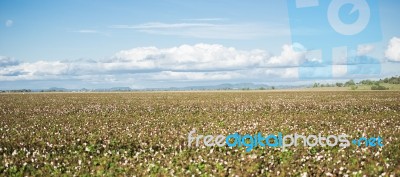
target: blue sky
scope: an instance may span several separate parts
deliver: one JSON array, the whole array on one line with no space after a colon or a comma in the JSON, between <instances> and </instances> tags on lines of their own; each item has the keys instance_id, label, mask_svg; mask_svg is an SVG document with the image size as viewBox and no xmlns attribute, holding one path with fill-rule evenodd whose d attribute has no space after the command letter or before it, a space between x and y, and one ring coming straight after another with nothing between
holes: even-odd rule
<instances>
[{"instance_id":1,"label":"blue sky","mask_svg":"<svg viewBox=\"0 0 400 177\"><path fill-rule=\"evenodd\" d=\"M69 88L98 88L124 86L135 88L180 86L246 82L263 83L272 85L277 83L298 84L317 82L332 82L337 80L377 78L399 74L400 24L395 20L400 18L399 10L400 2L385 0L375 4L370 9L377 9L378 14L371 10L371 17L379 19L379 31L370 31L367 36L374 39L352 47L355 57L373 59L379 63L363 67L379 67L379 71L346 73L350 60L329 62L326 66L333 69L333 74L322 78L320 71L312 69L315 76L306 80L302 79L301 67L306 63L319 63L329 60L309 51L316 46L334 43L340 40L337 36L325 32L329 27L326 19L327 1L322 1L311 15L319 17L313 22L306 22L312 9L297 13L291 12L287 1L265 1L223 0L185 1L181 0L115 1L98 0L42 1L2 0L0 6L0 89L64 87ZM304 33L303 39L319 39L318 35L322 36L323 40L313 42L313 46L291 42L296 30ZM352 6L348 5L340 10L346 17L340 16L347 23L351 23L363 12L357 12L346 15ZM358 39L346 38L347 41L358 44ZM344 57L340 54L336 54L334 60ZM294 23L307 26L293 26ZM313 27L307 28L309 23ZM312 64L314 68L320 66Z\"/></svg>"}]
</instances>

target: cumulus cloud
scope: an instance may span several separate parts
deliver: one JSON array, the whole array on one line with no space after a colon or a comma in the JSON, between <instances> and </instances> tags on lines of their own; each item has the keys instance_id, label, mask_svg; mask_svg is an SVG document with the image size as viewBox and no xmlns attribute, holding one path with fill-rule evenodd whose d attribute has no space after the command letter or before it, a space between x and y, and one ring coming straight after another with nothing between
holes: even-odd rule
<instances>
[{"instance_id":1,"label":"cumulus cloud","mask_svg":"<svg viewBox=\"0 0 400 177\"><path fill-rule=\"evenodd\" d=\"M290 69L286 70L281 68L299 66L305 59L304 51L300 44L290 45L283 45L281 54L276 56L270 54L266 51L257 49L253 50L239 50L234 48L216 44L198 44L194 45L183 45L169 48L141 47L125 50L118 52L108 60L88 61L81 60L71 61L52 61L18 62L7 57L0 57L0 80L39 80L67 78L79 78L83 76L87 78L91 76L111 76L134 75L143 79L152 80L173 80L177 81L214 80L224 80L254 78L265 77L290 78L297 77L295 70Z\"/></svg>"},{"instance_id":2,"label":"cumulus cloud","mask_svg":"<svg viewBox=\"0 0 400 177\"><path fill-rule=\"evenodd\" d=\"M269 58L269 54L262 50L256 50L244 51L229 47L225 47L221 45L199 44L194 45L183 45L176 47L161 49L154 47L136 48L129 50L121 51L116 54L114 59L114 63L120 62L129 63L139 68L144 68L148 69L151 68L169 70L227 70L251 67L258 66L262 66Z\"/></svg>"},{"instance_id":3,"label":"cumulus cloud","mask_svg":"<svg viewBox=\"0 0 400 177\"><path fill-rule=\"evenodd\" d=\"M282 51L280 55L271 57L267 62L267 66L297 66L303 62L304 62L305 58L306 50L303 46L297 43L296 43L292 45L285 45L282 47Z\"/></svg>"},{"instance_id":4,"label":"cumulus cloud","mask_svg":"<svg viewBox=\"0 0 400 177\"><path fill-rule=\"evenodd\" d=\"M20 63L18 61L12 58L4 56L0 56L0 68L3 67L17 65Z\"/></svg>"},{"instance_id":5,"label":"cumulus cloud","mask_svg":"<svg viewBox=\"0 0 400 177\"><path fill-rule=\"evenodd\" d=\"M252 50L238 50L232 47L227 47L215 44L198 44L194 45L182 45L178 47L159 49L155 47L137 48L118 52L114 58L113 63L124 62L140 68L152 68L172 70L227 70L248 68L269 67L286 67L297 66L304 61L305 49L300 44L288 45L283 45L281 55L274 56L263 50L256 49Z\"/></svg>"},{"instance_id":6,"label":"cumulus cloud","mask_svg":"<svg viewBox=\"0 0 400 177\"><path fill-rule=\"evenodd\" d=\"M387 58L391 61L395 61L400 62L400 38L394 37L389 41L389 43L387 49L385 52L385 57Z\"/></svg>"},{"instance_id":7,"label":"cumulus cloud","mask_svg":"<svg viewBox=\"0 0 400 177\"><path fill-rule=\"evenodd\" d=\"M20 63L17 65L10 65L6 67L2 68L0 68L0 80L10 81L11 80L43 80L53 78L57 79L60 76L66 75L68 70L69 64L67 63L63 63L59 61L36 61L38 62L28 63Z\"/></svg>"}]
</instances>

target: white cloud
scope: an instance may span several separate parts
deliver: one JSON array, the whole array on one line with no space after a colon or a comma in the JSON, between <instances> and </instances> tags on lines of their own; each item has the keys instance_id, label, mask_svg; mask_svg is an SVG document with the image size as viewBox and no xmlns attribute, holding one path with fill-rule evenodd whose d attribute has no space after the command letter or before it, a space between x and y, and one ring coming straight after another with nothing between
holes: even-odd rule
<instances>
[{"instance_id":1,"label":"white cloud","mask_svg":"<svg viewBox=\"0 0 400 177\"><path fill-rule=\"evenodd\" d=\"M390 40L390 41L388 45L387 50L385 52L385 57L389 59L391 61L400 61L400 38L394 37Z\"/></svg>"},{"instance_id":2,"label":"white cloud","mask_svg":"<svg viewBox=\"0 0 400 177\"><path fill-rule=\"evenodd\" d=\"M5 23L6 28L7 27L11 27L13 25L13 21L11 20L6 20Z\"/></svg>"},{"instance_id":3,"label":"white cloud","mask_svg":"<svg viewBox=\"0 0 400 177\"><path fill-rule=\"evenodd\" d=\"M97 34L102 35L109 36L110 34L96 30L88 29L80 29L82 30L78 30L72 31L72 32L84 34Z\"/></svg>"},{"instance_id":4,"label":"white cloud","mask_svg":"<svg viewBox=\"0 0 400 177\"><path fill-rule=\"evenodd\" d=\"M165 71L163 71L150 76L151 81L152 80L171 81L205 81L224 80L237 79L241 77L241 74L237 72L234 71L228 72L183 72Z\"/></svg>"},{"instance_id":5,"label":"white cloud","mask_svg":"<svg viewBox=\"0 0 400 177\"><path fill-rule=\"evenodd\" d=\"M249 67L260 66L268 60L269 54L262 50L241 51L231 47L225 47L221 45L213 44L215 45L205 44L198 44L194 45L183 45L176 47L160 49L154 47L138 48L118 52L115 56L115 61L120 61L133 64L140 68L153 68L175 70L224 70L244 68Z\"/></svg>"},{"instance_id":6,"label":"white cloud","mask_svg":"<svg viewBox=\"0 0 400 177\"><path fill-rule=\"evenodd\" d=\"M176 47L161 49L154 47L136 48L119 52L115 55L114 62L123 62L132 64L139 68L151 68L175 70L226 70L263 67L292 67L297 66L304 61L304 53L305 49L299 44L291 45L283 45L281 54L277 56L272 56L266 51L257 49L251 50L238 50L232 47L227 47L215 44L198 44L194 45L183 45Z\"/></svg>"},{"instance_id":7,"label":"white cloud","mask_svg":"<svg viewBox=\"0 0 400 177\"><path fill-rule=\"evenodd\" d=\"M17 65L20 63L18 61L12 58L4 56L0 56L0 68L3 67Z\"/></svg>"},{"instance_id":8,"label":"white cloud","mask_svg":"<svg viewBox=\"0 0 400 177\"><path fill-rule=\"evenodd\" d=\"M68 72L68 67L69 67L67 63L63 63L59 61L50 62L48 61L36 61L38 62L30 63L23 63L17 66L16 67L20 69L23 72L29 73L31 75L39 75L37 76L44 75L59 75L66 74L67 70Z\"/></svg>"},{"instance_id":9,"label":"white cloud","mask_svg":"<svg viewBox=\"0 0 400 177\"><path fill-rule=\"evenodd\" d=\"M280 25L272 25L268 26L263 24L254 23L240 24L212 23L203 23L206 22L218 22L222 20L217 20L203 19L202 21L200 20L195 21L186 23L165 23L157 22L147 23L135 25L113 25L109 28L127 29L131 29L146 33L152 34L163 35L167 35L198 38L221 39L251 39L268 36L278 36L289 35L289 30Z\"/></svg>"},{"instance_id":10,"label":"white cloud","mask_svg":"<svg viewBox=\"0 0 400 177\"><path fill-rule=\"evenodd\" d=\"M366 55L374 50L374 46L372 45L359 45L357 48L357 55L360 56Z\"/></svg>"},{"instance_id":11,"label":"white cloud","mask_svg":"<svg viewBox=\"0 0 400 177\"><path fill-rule=\"evenodd\" d=\"M73 78L80 79L80 76L90 77L92 75L97 77L102 75L108 77L122 75L134 75L143 79L154 80L191 81L246 79L255 79L260 78L265 79L269 77L280 78L297 78L297 70L292 70L304 60L304 53L299 45L283 45L281 54L277 56L272 56L266 51L257 49L253 50L238 50L234 48L216 44L197 44L195 45L182 45L177 47L165 48L160 49L155 47L141 47L117 52L110 60L88 61L42 61L19 63L5 57L0 57L0 80L39 80L63 78Z\"/></svg>"},{"instance_id":12,"label":"white cloud","mask_svg":"<svg viewBox=\"0 0 400 177\"><path fill-rule=\"evenodd\" d=\"M291 45L285 45L282 47L282 51L280 55L278 56L274 56L269 59L267 63L267 66L297 66L302 63L305 59L305 53L306 49L304 47L297 43L296 42L293 46Z\"/></svg>"},{"instance_id":13,"label":"white cloud","mask_svg":"<svg viewBox=\"0 0 400 177\"><path fill-rule=\"evenodd\" d=\"M282 51L277 55L273 55L264 50L257 49L251 50L241 50L231 47L215 44L199 44L192 45L184 45L168 48L146 47L141 47L119 51L112 57L106 60L85 60L20 62L8 57L4 57L0 56L0 81L48 81L52 83L56 81L62 82L66 80L78 81L82 83L110 85L108 84L115 84L120 85L133 84L139 87L144 83L148 86L151 85L158 85L176 83L184 84L189 83L193 84L200 83L206 84L212 82L221 82L225 83L234 82L262 82L277 81L281 82L290 81L294 81L306 75L312 77L331 77L327 71L332 67L332 74L334 78L345 78L348 72L354 70L358 66L352 66L349 71L347 62L337 62L328 66L305 67L301 64L306 61L312 61L317 62L321 60L321 54L316 51L307 51L301 44L285 45L282 46ZM392 40L390 50L397 43Z\"/></svg>"},{"instance_id":14,"label":"white cloud","mask_svg":"<svg viewBox=\"0 0 400 177\"><path fill-rule=\"evenodd\" d=\"M67 63L63 63L59 61L36 61L38 62L28 63L21 63L17 65L12 65L4 68L0 68L0 80L40 80L52 78L59 78L59 76L67 75L68 74L69 64Z\"/></svg>"}]
</instances>

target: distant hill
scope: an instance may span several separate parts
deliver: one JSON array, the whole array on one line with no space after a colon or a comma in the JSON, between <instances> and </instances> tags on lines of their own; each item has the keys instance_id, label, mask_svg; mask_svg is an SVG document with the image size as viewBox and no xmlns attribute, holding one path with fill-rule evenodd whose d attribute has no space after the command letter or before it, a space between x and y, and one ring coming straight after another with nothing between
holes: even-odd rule
<instances>
[{"instance_id":1,"label":"distant hill","mask_svg":"<svg viewBox=\"0 0 400 177\"><path fill-rule=\"evenodd\" d=\"M70 91L68 89L64 88L55 87L51 87L51 88L43 90L41 91L48 92L63 92Z\"/></svg>"},{"instance_id":2,"label":"distant hill","mask_svg":"<svg viewBox=\"0 0 400 177\"><path fill-rule=\"evenodd\" d=\"M108 90L112 91L129 91L133 90L129 87L113 87Z\"/></svg>"},{"instance_id":3,"label":"distant hill","mask_svg":"<svg viewBox=\"0 0 400 177\"><path fill-rule=\"evenodd\" d=\"M184 91L189 90L187 91L194 90L264 90L281 89L300 88L304 88L308 86L309 85L305 85L293 86L285 85L273 86L264 84L244 83L240 83L234 84L227 83L223 84L216 85L200 86L194 86L180 87L160 88L153 88L141 89L139 90L156 91Z\"/></svg>"},{"instance_id":4,"label":"distant hill","mask_svg":"<svg viewBox=\"0 0 400 177\"><path fill-rule=\"evenodd\" d=\"M169 88L169 89L174 90L232 90L249 89L258 89L262 88L266 89L271 86L266 85L262 84L245 83L231 84L227 83L225 84L214 85L206 86L191 86L178 88L174 87Z\"/></svg>"},{"instance_id":5,"label":"distant hill","mask_svg":"<svg viewBox=\"0 0 400 177\"><path fill-rule=\"evenodd\" d=\"M48 89L28 89L6 90L0 90L0 92L117 92L140 91L175 91L208 90L262 90L285 89L301 89L334 90L396 90L400 90L400 76L393 77L377 80L363 80L356 82L352 79L344 83L336 82L338 83L317 83L305 85L269 85L265 84L243 83L227 83L215 85L197 86L178 87L160 88L155 88L133 89L129 87L114 87L110 88L88 89L84 88L78 89L69 89L57 87L52 87Z\"/></svg>"}]
</instances>

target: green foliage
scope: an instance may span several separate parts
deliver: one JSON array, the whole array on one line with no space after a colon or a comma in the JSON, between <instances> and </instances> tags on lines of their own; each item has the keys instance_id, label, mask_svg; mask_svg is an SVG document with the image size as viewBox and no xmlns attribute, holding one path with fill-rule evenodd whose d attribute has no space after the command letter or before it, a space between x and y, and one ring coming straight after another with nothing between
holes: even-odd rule
<instances>
[{"instance_id":1,"label":"green foliage","mask_svg":"<svg viewBox=\"0 0 400 177\"><path fill-rule=\"evenodd\" d=\"M353 85L350 86L351 90L356 90L358 87L359 86Z\"/></svg>"},{"instance_id":2,"label":"green foliage","mask_svg":"<svg viewBox=\"0 0 400 177\"><path fill-rule=\"evenodd\" d=\"M378 85L379 83L379 81L364 80L360 81L360 84L367 85Z\"/></svg>"},{"instance_id":3,"label":"green foliage","mask_svg":"<svg viewBox=\"0 0 400 177\"><path fill-rule=\"evenodd\" d=\"M383 87L385 86L377 85L373 85L372 87L371 85L371 90L387 90L390 88Z\"/></svg>"},{"instance_id":4,"label":"green foliage","mask_svg":"<svg viewBox=\"0 0 400 177\"><path fill-rule=\"evenodd\" d=\"M345 82L344 86L348 86L346 87L350 86L354 86L355 84L354 80L352 79L350 80L346 82Z\"/></svg>"},{"instance_id":5,"label":"green foliage","mask_svg":"<svg viewBox=\"0 0 400 177\"><path fill-rule=\"evenodd\" d=\"M380 81L383 81L385 83L396 84L400 84L400 76L395 77L387 78L386 78Z\"/></svg>"}]
</instances>

